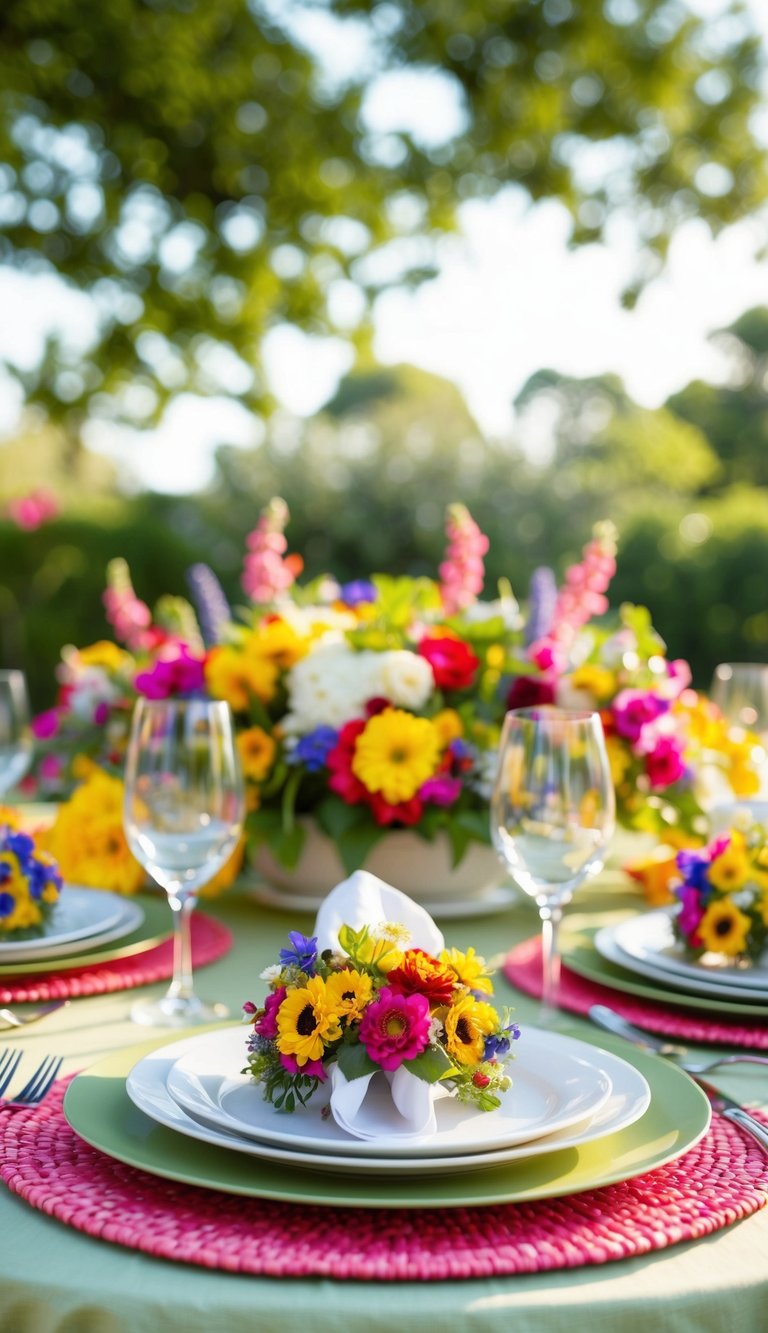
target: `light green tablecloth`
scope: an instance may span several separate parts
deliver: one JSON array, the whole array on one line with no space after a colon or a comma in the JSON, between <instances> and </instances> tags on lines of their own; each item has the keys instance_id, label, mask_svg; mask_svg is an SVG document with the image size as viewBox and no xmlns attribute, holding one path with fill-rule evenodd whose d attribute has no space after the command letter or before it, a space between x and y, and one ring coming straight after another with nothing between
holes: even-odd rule
<instances>
[{"instance_id":1,"label":"light green tablecloth","mask_svg":"<svg viewBox=\"0 0 768 1333\"><path fill-rule=\"evenodd\" d=\"M0 1333L278 1333L392 1333L393 1328L409 1333L445 1328L454 1333L572 1333L576 1330L609 1333L758 1333L766 1327L768 1304L768 1210L703 1240L679 1245L638 1259L548 1275L435 1283L380 1284L242 1277L156 1260L86 1237L39 1213L0 1187ZM259 971L274 958L288 928L308 929L312 917L262 908L238 892L205 906L232 926L236 945L227 958L198 974L200 994L228 1001L235 1014L243 998L260 994ZM6 1039L35 1055L57 1048L67 1054L67 1071L82 1068L114 1050L140 1042L148 1034L129 1022L129 1008L137 992L78 1000L34 1027ZM488 957L536 930L533 910L525 904L502 914L442 923L448 942L476 947ZM604 922L633 905L627 890L606 878L599 893L580 898L570 916L575 924L598 911ZM768 1106L768 1081L763 1070L741 1067L718 1076L723 1087L743 1100ZM522 1022L536 1018L536 1005L522 996L512 997ZM599 1039L594 1029L569 1015L566 1025L587 1039ZM501 1003L512 994L499 977L496 997Z\"/></svg>"}]
</instances>

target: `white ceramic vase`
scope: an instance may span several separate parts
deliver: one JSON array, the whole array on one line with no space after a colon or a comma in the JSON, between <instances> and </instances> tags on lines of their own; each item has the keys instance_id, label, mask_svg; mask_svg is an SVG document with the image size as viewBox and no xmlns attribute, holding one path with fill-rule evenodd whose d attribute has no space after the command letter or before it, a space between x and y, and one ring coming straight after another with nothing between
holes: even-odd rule
<instances>
[{"instance_id":1,"label":"white ceramic vase","mask_svg":"<svg viewBox=\"0 0 768 1333\"><path fill-rule=\"evenodd\" d=\"M452 867L449 840L442 833L432 842L427 842L410 830L394 830L387 833L368 855L361 867L428 907L432 904L477 902L490 895L506 876L493 849L476 843L471 844L457 867ZM348 875L331 840L312 819L302 819L307 836L296 868L288 870L275 859L267 846L260 846L250 858L255 873L290 903L292 898L321 902L332 888Z\"/></svg>"}]
</instances>

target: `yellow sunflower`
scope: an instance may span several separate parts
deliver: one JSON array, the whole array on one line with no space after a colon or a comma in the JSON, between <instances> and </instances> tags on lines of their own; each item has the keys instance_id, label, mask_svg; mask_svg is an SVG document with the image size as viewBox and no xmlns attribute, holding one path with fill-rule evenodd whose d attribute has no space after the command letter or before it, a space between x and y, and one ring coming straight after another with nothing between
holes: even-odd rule
<instances>
[{"instance_id":1,"label":"yellow sunflower","mask_svg":"<svg viewBox=\"0 0 768 1333\"><path fill-rule=\"evenodd\" d=\"M281 1053L295 1056L298 1065L303 1067L309 1060L321 1060L326 1046L341 1038L340 1016L335 1006L335 997L321 977L312 977L307 980L306 986L289 990L279 1009L277 1017L277 1047Z\"/></svg>"},{"instance_id":2,"label":"yellow sunflower","mask_svg":"<svg viewBox=\"0 0 768 1333\"><path fill-rule=\"evenodd\" d=\"M743 835L737 831L733 831L728 845L721 854L712 861L707 872L708 880L716 890L723 893L739 890L746 884L750 874L750 863Z\"/></svg>"},{"instance_id":3,"label":"yellow sunflower","mask_svg":"<svg viewBox=\"0 0 768 1333\"><path fill-rule=\"evenodd\" d=\"M496 1012L492 1006L467 994L458 999L447 1012L445 1018L446 1046L449 1055L458 1065L476 1065L484 1059L485 1037L497 1030L499 1020Z\"/></svg>"},{"instance_id":4,"label":"yellow sunflower","mask_svg":"<svg viewBox=\"0 0 768 1333\"><path fill-rule=\"evenodd\" d=\"M399 709L388 708L370 719L357 741L351 770L370 792L380 793L389 804L397 804L410 800L426 780L433 775L440 759L441 741L439 732L428 719L418 717Z\"/></svg>"},{"instance_id":5,"label":"yellow sunflower","mask_svg":"<svg viewBox=\"0 0 768 1333\"><path fill-rule=\"evenodd\" d=\"M341 972L332 974L325 983L332 1007L341 1016L345 1017L350 1022L359 1021L372 996L372 978L367 974L348 969Z\"/></svg>"},{"instance_id":6,"label":"yellow sunflower","mask_svg":"<svg viewBox=\"0 0 768 1333\"><path fill-rule=\"evenodd\" d=\"M745 914L729 899L712 902L705 912L697 928L697 933L706 949L710 951L734 957L746 952L748 935L751 925L750 917Z\"/></svg>"},{"instance_id":7,"label":"yellow sunflower","mask_svg":"<svg viewBox=\"0 0 768 1333\"><path fill-rule=\"evenodd\" d=\"M210 650L205 666L206 682L212 696L226 701L235 712L245 712L249 709L252 695L267 704L274 696L280 669L275 661L265 656L245 653L233 645L219 645Z\"/></svg>"},{"instance_id":8,"label":"yellow sunflower","mask_svg":"<svg viewBox=\"0 0 768 1333\"><path fill-rule=\"evenodd\" d=\"M440 961L448 965L455 974L461 984L474 991L480 991L487 994L493 994L493 985L487 973L487 965L484 958L476 954L474 949L471 945L465 953L455 948L448 950L443 950L439 956Z\"/></svg>"},{"instance_id":9,"label":"yellow sunflower","mask_svg":"<svg viewBox=\"0 0 768 1333\"><path fill-rule=\"evenodd\" d=\"M123 784L121 780L93 767L88 778L60 808L54 823L42 836L45 847L55 858L64 879L82 885L108 889L121 893L137 892L145 883L145 870L131 854L125 835L123 821Z\"/></svg>"}]
</instances>

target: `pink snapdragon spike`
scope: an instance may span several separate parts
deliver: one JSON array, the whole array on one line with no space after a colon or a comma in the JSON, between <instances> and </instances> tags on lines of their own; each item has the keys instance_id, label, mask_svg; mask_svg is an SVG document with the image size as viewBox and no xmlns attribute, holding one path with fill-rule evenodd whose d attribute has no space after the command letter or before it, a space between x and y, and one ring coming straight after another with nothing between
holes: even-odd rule
<instances>
[{"instance_id":1,"label":"pink snapdragon spike","mask_svg":"<svg viewBox=\"0 0 768 1333\"><path fill-rule=\"evenodd\" d=\"M483 558L489 547L489 540L481 531L464 504L453 504L448 507L445 527L448 543L444 561L439 565L440 593L446 615L455 615L474 603L483 587L485 570Z\"/></svg>"},{"instance_id":2,"label":"pink snapdragon spike","mask_svg":"<svg viewBox=\"0 0 768 1333\"><path fill-rule=\"evenodd\" d=\"M606 612L609 604L605 593L616 571L616 531L612 523L606 521L595 526L592 539L583 549L582 560L567 570L564 583L558 592L551 629L548 634L532 644L529 649L529 657L543 670L554 670L559 673L566 669L570 650L580 630L589 620Z\"/></svg>"},{"instance_id":3,"label":"pink snapdragon spike","mask_svg":"<svg viewBox=\"0 0 768 1333\"><path fill-rule=\"evenodd\" d=\"M120 557L110 561L107 570L107 587L102 597L108 620L118 640L124 643L132 651L138 651L154 645L157 636L151 632L152 615L149 607L137 597L134 591L127 562Z\"/></svg>"},{"instance_id":4,"label":"pink snapdragon spike","mask_svg":"<svg viewBox=\"0 0 768 1333\"><path fill-rule=\"evenodd\" d=\"M294 583L303 566L302 558L296 554L285 555L288 544L283 532L289 518L288 506L280 497L272 499L263 511L255 529L247 537L248 553L245 558L242 579L243 589L253 602L263 605L277 601Z\"/></svg>"},{"instance_id":5,"label":"pink snapdragon spike","mask_svg":"<svg viewBox=\"0 0 768 1333\"><path fill-rule=\"evenodd\" d=\"M11 500L7 506L7 513L12 522L22 531L34 531L57 516L60 508L56 497L50 490L38 488L28 494Z\"/></svg>"}]
</instances>

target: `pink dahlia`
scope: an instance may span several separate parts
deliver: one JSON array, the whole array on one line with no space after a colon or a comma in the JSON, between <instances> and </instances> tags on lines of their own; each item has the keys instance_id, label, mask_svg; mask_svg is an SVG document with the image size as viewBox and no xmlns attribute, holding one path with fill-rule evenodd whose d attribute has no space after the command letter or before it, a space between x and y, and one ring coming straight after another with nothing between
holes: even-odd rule
<instances>
[{"instance_id":1,"label":"pink dahlia","mask_svg":"<svg viewBox=\"0 0 768 1333\"><path fill-rule=\"evenodd\" d=\"M661 735L651 752L645 756L646 771L652 787L656 790L665 788L681 780L686 774L686 768L683 758L681 743L673 737Z\"/></svg>"},{"instance_id":2,"label":"pink dahlia","mask_svg":"<svg viewBox=\"0 0 768 1333\"><path fill-rule=\"evenodd\" d=\"M361 1022L359 1034L361 1042L372 1060L386 1071L395 1071L405 1061L413 1059L424 1051L429 1042L430 1014L429 1001L425 995L415 994L405 996L386 986L381 991L377 1000L367 1007Z\"/></svg>"},{"instance_id":3,"label":"pink dahlia","mask_svg":"<svg viewBox=\"0 0 768 1333\"><path fill-rule=\"evenodd\" d=\"M293 1054L279 1053L279 1061L284 1069L293 1074L301 1074L308 1077L314 1077L323 1083L328 1078L327 1072L321 1060L315 1059L307 1060L304 1065L299 1066L296 1056Z\"/></svg>"},{"instance_id":4,"label":"pink dahlia","mask_svg":"<svg viewBox=\"0 0 768 1333\"><path fill-rule=\"evenodd\" d=\"M277 1035L277 1013L286 995L286 987L280 987L266 997L262 1016L255 1021L253 1025L256 1032L260 1036L267 1039L274 1039Z\"/></svg>"}]
</instances>

